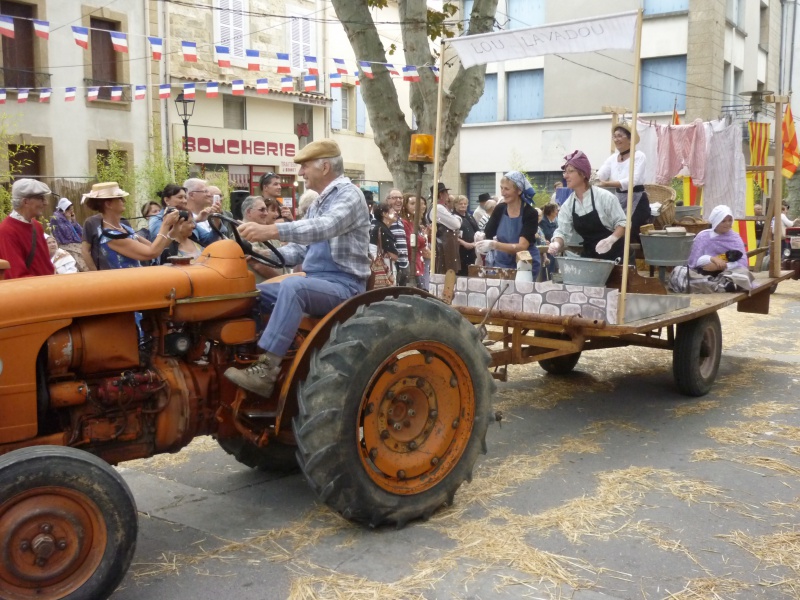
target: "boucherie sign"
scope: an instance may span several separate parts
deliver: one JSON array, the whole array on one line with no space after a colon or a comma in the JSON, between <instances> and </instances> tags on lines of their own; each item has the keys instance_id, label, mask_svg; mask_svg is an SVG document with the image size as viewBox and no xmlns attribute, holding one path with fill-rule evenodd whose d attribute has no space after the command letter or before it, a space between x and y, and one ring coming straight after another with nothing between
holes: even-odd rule
<instances>
[{"instance_id":1,"label":"boucherie sign","mask_svg":"<svg viewBox=\"0 0 800 600\"><path fill-rule=\"evenodd\" d=\"M190 123L187 144L190 163L201 163L256 165L275 165L284 160L291 160L297 153L297 137L292 134L227 129L197 126L193 127ZM183 146L184 133L182 124L174 124L173 133Z\"/></svg>"}]
</instances>

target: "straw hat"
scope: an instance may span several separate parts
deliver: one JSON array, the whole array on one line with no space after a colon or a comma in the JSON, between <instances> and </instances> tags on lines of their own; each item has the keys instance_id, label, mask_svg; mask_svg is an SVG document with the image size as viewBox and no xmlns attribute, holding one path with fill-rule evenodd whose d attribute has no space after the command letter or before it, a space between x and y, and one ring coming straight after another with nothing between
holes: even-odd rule
<instances>
[{"instance_id":1,"label":"straw hat","mask_svg":"<svg viewBox=\"0 0 800 600\"><path fill-rule=\"evenodd\" d=\"M85 204L87 199L91 198L104 199L111 199L128 197L129 193L122 190L119 186L117 182L102 182L93 185L90 192L82 197L81 203Z\"/></svg>"},{"instance_id":2,"label":"straw hat","mask_svg":"<svg viewBox=\"0 0 800 600\"><path fill-rule=\"evenodd\" d=\"M613 128L612 133L618 129L621 129L627 132L629 138L633 137L632 136L632 132L631 128L630 123L623 121L616 124ZM638 132L635 135L635 143L638 144L639 142L639 137Z\"/></svg>"}]
</instances>

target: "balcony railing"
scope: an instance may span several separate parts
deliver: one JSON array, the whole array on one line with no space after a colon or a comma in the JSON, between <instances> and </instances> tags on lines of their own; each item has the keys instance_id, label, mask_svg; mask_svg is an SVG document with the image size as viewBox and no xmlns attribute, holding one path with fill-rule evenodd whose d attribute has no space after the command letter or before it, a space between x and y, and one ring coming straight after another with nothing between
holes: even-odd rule
<instances>
[{"instance_id":1,"label":"balcony railing","mask_svg":"<svg viewBox=\"0 0 800 600\"><path fill-rule=\"evenodd\" d=\"M86 88L93 87L99 87L98 100L102 100L111 101L111 91L112 87L122 87L122 92L120 102L131 102L131 86L128 84L117 82L112 82L93 79L83 79Z\"/></svg>"},{"instance_id":2,"label":"balcony railing","mask_svg":"<svg viewBox=\"0 0 800 600\"><path fill-rule=\"evenodd\" d=\"M38 88L50 88L50 82L51 74L32 71L21 69L8 68L4 67L0 69L0 87L8 89L19 88L33 89Z\"/></svg>"}]
</instances>

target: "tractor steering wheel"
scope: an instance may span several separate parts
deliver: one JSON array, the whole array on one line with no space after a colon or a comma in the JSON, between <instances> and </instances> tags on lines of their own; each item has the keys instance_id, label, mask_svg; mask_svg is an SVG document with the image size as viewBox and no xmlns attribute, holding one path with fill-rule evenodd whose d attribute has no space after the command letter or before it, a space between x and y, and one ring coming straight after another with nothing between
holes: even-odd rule
<instances>
[{"instance_id":1,"label":"tractor steering wheel","mask_svg":"<svg viewBox=\"0 0 800 600\"><path fill-rule=\"evenodd\" d=\"M239 233L237 228L242 222L222 214L217 213L209 215L208 220L209 224L214 231L222 237L225 237L212 219L218 218L230 225L235 239L238 244L246 255L250 256L255 261L270 267L281 269L286 265L284 258L278 250L268 241L263 242L275 256L277 260L271 258L255 251L252 244L248 241L243 239Z\"/></svg>"}]
</instances>

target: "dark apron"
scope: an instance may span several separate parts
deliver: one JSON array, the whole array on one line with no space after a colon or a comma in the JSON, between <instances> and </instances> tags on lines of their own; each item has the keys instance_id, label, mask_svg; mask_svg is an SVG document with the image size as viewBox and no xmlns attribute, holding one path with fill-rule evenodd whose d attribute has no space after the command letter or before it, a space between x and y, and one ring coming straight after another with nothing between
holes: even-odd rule
<instances>
[{"instance_id":1,"label":"dark apron","mask_svg":"<svg viewBox=\"0 0 800 600\"><path fill-rule=\"evenodd\" d=\"M572 212L573 226L576 232L582 236L583 240L583 251L582 256L585 258L595 258L614 261L618 258L622 260L624 252L624 236L619 239L606 254L599 255L595 249L597 243L611 235L613 232L606 228L603 224L596 209L593 192L593 190L590 186L589 190L591 195L592 211L582 216L577 216L575 210L575 205L573 202Z\"/></svg>"},{"instance_id":2,"label":"dark apron","mask_svg":"<svg viewBox=\"0 0 800 600\"><path fill-rule=\"evenodd\" d=\"M640 243L640 228L644 225L650 223L652 219L650 205L648 196L643 185L638 185L633 188L633 204L630 229L631 229L630 239L631 243ZM615 192L625 213L627 210L627 200L628 192L617 188Z\"/></svg>"}]
</instances>

